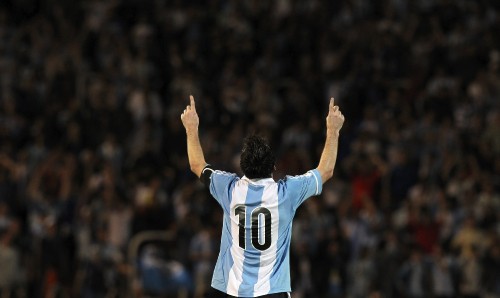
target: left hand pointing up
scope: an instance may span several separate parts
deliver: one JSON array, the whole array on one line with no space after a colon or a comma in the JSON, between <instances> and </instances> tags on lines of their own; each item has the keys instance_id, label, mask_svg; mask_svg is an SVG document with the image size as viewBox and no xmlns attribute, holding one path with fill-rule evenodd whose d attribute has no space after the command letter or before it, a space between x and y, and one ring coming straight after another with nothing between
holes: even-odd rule
<instances>
[{"instance_id":1,"label":"left hand pointing up","mask_svg":"<svg viewBox=\"0 0 500 298\"><path fill-rule=\"evenodd\" d=\"M197 131L199 123L199 118L196 109L194 97L190 94L190 105L186 106L186 108L181 115L181 120L185 128L186 132L186 133L193 132Z\"/></svg>"}]
</instances>

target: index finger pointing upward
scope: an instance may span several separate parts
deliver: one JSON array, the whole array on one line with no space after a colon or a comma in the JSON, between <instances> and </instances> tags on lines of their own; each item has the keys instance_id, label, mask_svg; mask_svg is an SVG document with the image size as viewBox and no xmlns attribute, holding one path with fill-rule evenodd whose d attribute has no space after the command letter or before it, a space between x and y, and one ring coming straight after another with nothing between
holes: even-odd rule
<instances>
[{"instance_id":1,"label":"index finger pointing upward","mask_svg":"<svg viewBox=\"0 0 500 298\"><path fill-rule=\"evenodd\" d=\"M331 112L335 106L335 99L336 98L330 97L330 105L329 103L328 108Z\"/></svg>"},{"instance_id":2,"label":"index finger pointing upward","mask_svg":"<svg viewBox=\"0 0 500 298\"><path fill-rule=\"evenodd\" d=\"M195 101L193 96L191 94L190 96L190 104L192 109L196 110L195 105Z\"/></svg>"}]
</instances>

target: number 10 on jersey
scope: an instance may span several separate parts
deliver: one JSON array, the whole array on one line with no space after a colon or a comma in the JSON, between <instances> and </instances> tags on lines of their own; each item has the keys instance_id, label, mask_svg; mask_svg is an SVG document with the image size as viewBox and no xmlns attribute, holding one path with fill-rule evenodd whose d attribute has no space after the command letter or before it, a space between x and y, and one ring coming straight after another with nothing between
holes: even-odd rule
<instances>
[{"instance_id":1,"label":"number 10 on jersey","mask_svg":"<svg viewBox=\"0 0 500 298\"><path fill-rule=\"evenodd\" d=\"M262 207L257 207L251 211L251 240L252 246L258 250L263 251L269 248L271 244L271 226L272 218L271 213L268 208ZM246 231L245 227L247 206L243 205L238 205L234 210L235 216L239 217L239 246L244 249L246 247L245 243L246 235L245 236ZM264 231L260 231L262 230L259 225L259 217L263 214L264 224ZM259 240L262 232L266 235L264 237L264 241L262 244Z\"/></svg>"}]
</instances>

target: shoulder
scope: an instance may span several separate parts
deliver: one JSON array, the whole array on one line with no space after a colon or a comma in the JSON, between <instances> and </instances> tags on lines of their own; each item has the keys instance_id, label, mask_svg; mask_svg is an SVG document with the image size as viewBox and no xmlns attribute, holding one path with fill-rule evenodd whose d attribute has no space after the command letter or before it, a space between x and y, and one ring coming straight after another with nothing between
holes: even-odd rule
<instances>
[{"instance_id":1,"label":"shoulder","mask_svg":"<svg viewBox=\"0 0 500 298\"><path fill-rule=\"evenodd\" d=\"M213 170L215 174L216 173L221 175L225 175L236 176L236 174L231 172L229 172L222 170Z\"/></svg>"},{"instance_id":2,"label":"shoulder","mask_svg":"<svg viewBox=\"0 0 500 298\"><path fill-rule=\"evenodd\" d=\"M301 191L305 189L309 189L310 195L316 195L321 193L322 187L322 182L320 172L316 169L307 171L305 174L292 176L289 175L280 180L279 184L288 189L294 189L298 191Z\"/></svg>"},{"instance_id":3,"label":"shoulder","mask_svg":"<svg viewBox=\"0 0 500 298\"><path fill-rule=\"evenodd\" d=\"M279 183L293 182L302 180L306 179L317 178L317 175L319 175L319 173L315 174L317 173L313 172L318 170L310 170L305 173L300 175L287 175L278 182Z\"/></svg>"},{"instance_id":4,"label":"shoulder","mask_svg":"<svg viewBox=\"0 0 500 298\"><path fill-rule=\"evenodd\" d=\"M233 173L220 170L213 170L212 174L214 174L218 176L225 177L230 178L228 177L235 178L239 179L239 177L234 173Z\"/></svg>"},{"instance_id":5,"label":"shoulder","mask_svg":"<svg viewBox=\"0 0 500 298\"><path fill-rule=\"evenodd\" d=\"M208 187L213 183L214 183L219 186L228 184L237 179L239 179L235 173L232 173L220 170L215 169L212 165L208 164L203 168L203 169L201 173L200 179L203 184Z\"/></svg>"},{"instance_id":6,"label":"shoulder","mask_svg":"<svg viewBox=\"0 0 500 298\"><path fill-rule=\"evenodd\" d=\"M223 182L228 183L240 180L240 179L237 175L237 174L220 170L213 170L211 174L211 179L215 181Z\"/></svg>"},{"instance_id":7,"label":"shoulder","mask_svg":"<svg viewBox=\"0 0 500 298\"><path fill-rule=\"evenodd\" d=\"M236 177L238 176L234 173L224 171L220 170L217 169L210 164L207 164L203 169L201 173L203 177L204 176L210 176L214 175L222 177Z\"/></svg>"}]
</instances>

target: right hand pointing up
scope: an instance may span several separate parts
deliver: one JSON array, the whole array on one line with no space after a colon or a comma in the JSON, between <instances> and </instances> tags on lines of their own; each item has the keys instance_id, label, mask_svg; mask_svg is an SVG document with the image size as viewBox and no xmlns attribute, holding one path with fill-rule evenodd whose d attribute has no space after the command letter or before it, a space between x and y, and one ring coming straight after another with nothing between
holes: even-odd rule
<instances>
[{"instance_id":1,"label":"right hand pointing up","mask_svg":"<svg viewBox=\"0 0 500 298\"><path fill-rule=\"evenodd\" d=\"M326 116L327 129L330 131L335 132L339 132L343 125L345 119L338 106L334 105L334 98L332 97L330 101L329 108L329 112L327 118Z\"/></svg>"}]
</instances>

